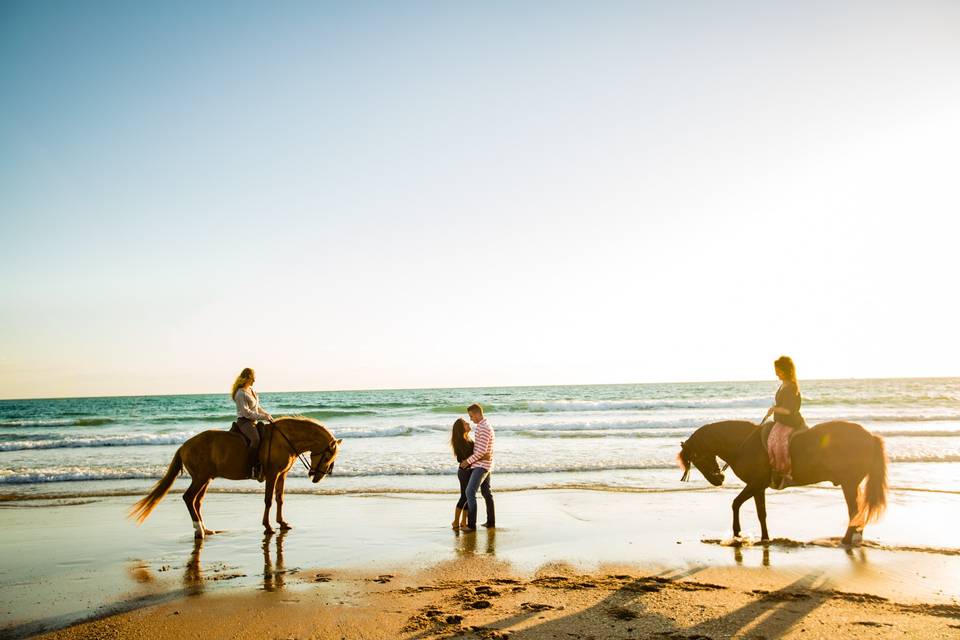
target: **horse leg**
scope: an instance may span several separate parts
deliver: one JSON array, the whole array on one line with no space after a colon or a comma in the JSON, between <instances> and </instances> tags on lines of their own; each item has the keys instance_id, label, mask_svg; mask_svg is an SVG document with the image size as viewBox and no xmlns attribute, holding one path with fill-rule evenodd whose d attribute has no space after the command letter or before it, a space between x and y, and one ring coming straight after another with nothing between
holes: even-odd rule
<instances>
[{"instance_id":1,"label":"horse leg","mask_svg":"<svg viewBox=\"0 0 960 640\"><path fill-rule=\"evenodd\" d=\"M275 495L277 507L276 508L276 518L277 522L280 526L281 531L285 531L291 529L291 525L284 521L282 514L283 498L286 474L285 472L278 477L276 486Z\"/></svg>"},{"instance_id":2,"label":"horse leg","mask_svg":"<svg viewBox=\"0 0 960 640\"><path fill-rule=\"evenodd\" d=\"M265 507L262 522L265 533L273 533L274 529L270 526L269 519L269 514L272 504L272 500L279 473L271 473L271 475L267 476L265 483L265 499L264 497Z\"/></svg>"},{"instance_id":3,"label":"horse leg","mask_svg":"<svg viewBox=\"0 0 960 640\"><path fill-rule=\"evenodd\" d=\"M765 495L766 487L765 485L756 489L755 488L754 497L757 514L761 527L761 541L769 541L769 536L767 528L766 518Z\"/></svg>"},{"instance_id":4,"label":"horse leg","mask_svg":"<svg viewBox=\"0 0 960 640\"><path fill-rule=\"evenodd\" d=\"M844 545L852 545L854 540L854 536L859 533L858 528L854 523L854 519L857 515L859 510L858 503L859 483L847 481L840 484L841 485L848 509L849 519L847 530L841 542Z\"/></svg>"},{"instance_id":5,"label":"horse leg","mask_svg":"<svg viewBox=\"0 0 960 640\"><path fill-rule=\"evenodd\" d=\"M210 481L193 478L191 484L184 493L182 498L185 503L192 520L195 532L195 538L202 539L204 536L204 531L196 505L195 500L200 491L202 486Z\"/></svg>"},{"instance_id":6,"label":"horse leg","mask_svg":"<svg viewBox=\"0 0 960 640\"><path fill-rule=\"evenodd\" d=\"M733 536L736 538L740 537L741 528L740 525L739 511L742 504L752 496L754 492L753 488L748 485L735 497L732 504L733 514Z\"/></svg>"},{"instance_id":7,"label":"horse leg","mask_svg":"<svg viewBox=\"0 0 960 640\"><path fill-rule=\"evenodd\" d=\"M202 502L211 480L207 480L200 488L194 500L194 506L200 522L200 525L205 535L211 535L217 533L214 531L206 528L202 516Z\"/></svg>"}]
</instances>

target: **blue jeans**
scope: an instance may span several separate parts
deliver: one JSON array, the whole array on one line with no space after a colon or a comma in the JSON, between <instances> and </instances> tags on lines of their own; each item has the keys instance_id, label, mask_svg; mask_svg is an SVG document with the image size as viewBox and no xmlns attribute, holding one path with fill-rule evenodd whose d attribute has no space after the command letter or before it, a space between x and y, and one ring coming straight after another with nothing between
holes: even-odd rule
<instances>
[{"instance_id":1,"label":"blue jeans","mask_svg":"<svg viewBox=\"0 0 960 640\"><path fill-rule=\"evenodd\" d=\"M488 526L495 526L495 520L494 503L490 483L490 471L480 467L471 469L471 474L466 489L466 493L468 513L468 528L476 528L477 522L477 503L476 494L479 487L484 499L486 509Z\"/></svg>"}]
</instances>

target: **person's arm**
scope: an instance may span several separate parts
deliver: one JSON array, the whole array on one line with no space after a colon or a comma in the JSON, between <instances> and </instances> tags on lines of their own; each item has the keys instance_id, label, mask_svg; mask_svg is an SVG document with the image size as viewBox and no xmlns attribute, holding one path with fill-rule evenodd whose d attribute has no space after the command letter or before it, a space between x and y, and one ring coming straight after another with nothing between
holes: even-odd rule
<instances>
[{"instance_id":1,"label":"person's arm","mask_svg":"<svg viewBox=\"0 0 960 640\"><path fill-rule=\"evenodd\" d=\"M475 442L474 453L463 462L460 466L469 466L482 459L489 452L490 435L488 429L477 429Z\"/></svg>"},{"instance_id":2,"label":"person's arm","mask_svg":"<svg viewBox=\"0 0 960 640\"><path fill-rule=\"evenodd\" d=\"M771 412L776 415L782 415L786 416L792 414L798 410L800 402L799 393L796 385L792 384L784 388L782 396L777 399L778 404L771 408Z\"/></svg>"},{"instance_id":3,"label":"person's arm","mask_svg":"<svg viewBox=\"0 0 960 640\"><path fill-rule=\"evenodd\" d=\"M238 405L240 415L251 420L265 420L272 421L272 417L259 406L258 400L248 393L241 389L237 392L243 394L240 402Z\"/></svg>"}]
</instances>

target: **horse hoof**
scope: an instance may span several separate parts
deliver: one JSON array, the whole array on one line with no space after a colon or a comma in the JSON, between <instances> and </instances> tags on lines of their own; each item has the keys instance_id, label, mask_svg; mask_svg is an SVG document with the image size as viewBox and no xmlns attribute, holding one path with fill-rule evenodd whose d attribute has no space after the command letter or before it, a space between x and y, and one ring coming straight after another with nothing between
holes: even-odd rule
<instances>
[{"instance_id":1,"label":"horse hoof","mask_svg":"<svg viewBox=\"0 0 960 640\"><path fill-rule=\"evenodd\" d=\"M264 528L264 534L267 535L275 533L274 529L268 526Z\"/></svg>"},{"instance_id":2,"label":"horse hoof","mask_svg":"<svg viewBox=\"0 0 960 640\"><path fill-rule=\"evenodd\" d=\"M217 533L216 531L207 529L204 529L204 535L213 535Z\"/></svg>"},{"instance_id":3,"label":"horse hoof","mask_svg":"<svg viewBox=\"0 0 960 640\"><path fill-rule=\"evenodd\" d=\"M279 523L280 525L280 530L282 531L286 531L292 529L291 525L287 523Z\"/></svg>"}]
</instances>

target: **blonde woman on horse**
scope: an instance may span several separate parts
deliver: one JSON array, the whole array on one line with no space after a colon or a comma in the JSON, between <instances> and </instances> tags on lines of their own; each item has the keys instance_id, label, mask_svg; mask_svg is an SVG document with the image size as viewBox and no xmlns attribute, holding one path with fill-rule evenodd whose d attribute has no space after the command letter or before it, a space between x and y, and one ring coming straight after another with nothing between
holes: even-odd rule
<instances>
[{"instance_id":1,"label":"blonde woman on horse","mask_svg":"<svg viewBox=\"0 0 960 640\"><path fill-rule=\"evenodd\" d=\"M250 368L244 368L234 382L232 387L231 396L235 402L237 409L237 425L239 429L249 440L249 451L251 470L250 478L256 478L261 483L264 479L258 457L258 453L260 440L256 422L260 421L273 422L273 417L261 407L257 394L252 387L255 380L255 371Z\"/></svg>"},{"instance_id":2,"label":"blonde woman on horse","mask_svg":"<svg viewBox=\"0 0 960 640\"><path fill-rule=\"evenodd\" d=\"M771 487L782 488L792 481L791 460L789 450L790 437L796 429L802 429L807 426L800 412L801 397L796 375L795 365L790 357L782 356L774 362L775 374L782 383L776 394L774 405L769 408L764 420L772 416L775 422L769 436L768 447L771 467L780 477L771 479Z\"/></svg>"}]
</instances>

